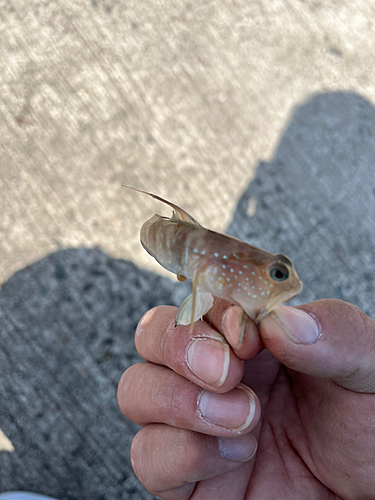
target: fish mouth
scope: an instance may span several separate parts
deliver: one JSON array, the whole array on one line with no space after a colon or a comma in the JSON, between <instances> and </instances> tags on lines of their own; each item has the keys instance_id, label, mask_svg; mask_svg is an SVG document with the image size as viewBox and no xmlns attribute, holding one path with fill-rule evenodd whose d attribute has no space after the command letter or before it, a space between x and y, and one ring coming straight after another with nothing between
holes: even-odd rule
<instances>
[{"instance_id":1,"label":"fish mouth","mask_svg":"<svg viewBox=\"0 0 375 500\"><path fill-rule=\"evenodd\" d=\"M300 280L298 288L292 291L286 292L275 299L262 308L261 308L256 317L255 322L257 325L262 320L276 307L291 299L296 295L302 291L303 285Z\"/></svg>"}]
</instances>

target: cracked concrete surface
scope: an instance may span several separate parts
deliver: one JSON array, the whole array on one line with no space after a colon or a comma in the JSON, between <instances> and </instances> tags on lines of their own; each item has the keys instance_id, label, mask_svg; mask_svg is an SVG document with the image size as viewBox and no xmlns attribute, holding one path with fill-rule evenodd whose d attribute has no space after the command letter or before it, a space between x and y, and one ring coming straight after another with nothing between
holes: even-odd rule
<instances>
[{"instance_id":1,"label":"cracked concrete surface","mask_svg":"<svg viewBox=\"0 0 375 500\"><path fill-rule=\"evenodd\" d=\"M63 500L151 498L132 475L128 452L135 426L120 416L115 397L117 382L123 370L138 360L133 343L133 330L142 313L158 303L180 304L187 290L184 284L175 283L140 247L138 237L141 223L156 211L168 215L170 210L154 201L120 187L125 184L149 190L179 204L205 226L232 234L273 252L284 252L292 258L305 285L295 304L330 296L350 301L374 317L375 151L375 6L370 2L304 2L299 0L211 1L199 5L188 1L17 1L0 1L0 281L6 282L0 292L0 391L0 428L15 450L0 451L0 492L16 488L37 491Z\"/></svg>"}]
</instances>

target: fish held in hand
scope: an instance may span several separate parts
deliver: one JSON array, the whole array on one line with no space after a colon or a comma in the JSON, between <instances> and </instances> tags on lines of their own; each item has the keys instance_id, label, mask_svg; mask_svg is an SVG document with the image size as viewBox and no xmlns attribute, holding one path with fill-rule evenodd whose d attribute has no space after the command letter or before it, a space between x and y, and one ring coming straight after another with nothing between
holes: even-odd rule
<instances>
[{"instance_id":1,"label":"fish held in hand","mask_svg":"<svg viewBox=\"0 0 375 500\"><path fill-rule=\"evenodd\" d=\"M183 302L176 316L176 325L191 325L190 331L192 332L194 322L201 318L212 306L214 297L218 297L240 306L243 310L243 326L247 316L257 324L277 306L292 298L302 290L302 284L290 259L282 254L271 254L236 238L212 231L203 227L180 207L158 196L128 186L124 186L152 197L170 206L174 210L171 218L155 215L143 224L140 235L141 244L146 250L162 267L175 274L180 281L190 278L193 282L192 293Z\"/></svg>"}]
</instances>

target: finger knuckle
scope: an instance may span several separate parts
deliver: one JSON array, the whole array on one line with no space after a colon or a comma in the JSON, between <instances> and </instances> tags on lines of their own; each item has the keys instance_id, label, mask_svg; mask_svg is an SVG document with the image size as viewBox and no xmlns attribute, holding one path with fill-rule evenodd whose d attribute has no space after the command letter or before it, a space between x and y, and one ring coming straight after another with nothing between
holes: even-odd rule
<instances>
[{"instance_id":1,"label":"finger knuckle","mask_svg":"<svg viewBox=\"0 0 375 500\"><path fill-rule=\"evenodd\" d=\"M142 368L143 363L138 363L128 368L122 375L118 385L117 394L117 399L119 407L122 413L130 419L129 413L131 408L129 394L136 380L138 380L140 375L140 371Z\"/></svg>"},{"instance_id":2,"label":"finger knuckle","mask_svg":"<svg viewBox=\"0 0 375 500\"><path fill-rule=\"evenodd\" d=\"M159 306L151 309L146 312L141 318L137 325L135 333L135 344L137 351L139 343L143 337L147 326L152 319L155 314L161 306Z\"/></svg>"},{"instance_id":3,"label":"finger knuckle","mask_svg":"<svg viewBox=\"0 0 375 500\"><path fill-rule=\"evenodd\" d=\"M144 487L151 493L156 494L161 490L160 478L162 475L159 469L160 465L155 467L153 456L154 458L153 440L148 437L148 429L143 429L137 433L132 442L130 453L131 464L135 474ZM163 459L159 455L159 462Z\"/></svg>"}]
</instances>

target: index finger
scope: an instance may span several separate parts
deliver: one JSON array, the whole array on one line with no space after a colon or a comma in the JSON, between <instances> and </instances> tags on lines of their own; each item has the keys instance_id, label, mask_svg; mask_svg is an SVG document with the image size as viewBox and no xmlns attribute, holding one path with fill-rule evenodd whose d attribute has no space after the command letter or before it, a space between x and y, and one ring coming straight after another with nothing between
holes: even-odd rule
<instances>
[{"instance_id":1,"label":"index finger","mask_svg":"<svg viewBox=\"0 0 375 500\"><path fill-rule=\"evenodd\" d=\"M224 393L231 390L239 384L243 375L243 362L236 356L226 340L218 331L204 321L195 321L193 333L189 333L190 325L174 327L175 317L178 308L170 306L160 306L148 311L142 318L137 327L135 335L135 345L140 356L147 361L168 367L197 385L213 392Z\"/></svg>"}]
</instances>

